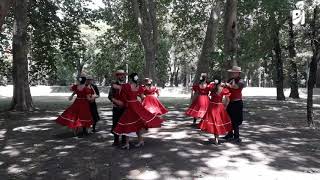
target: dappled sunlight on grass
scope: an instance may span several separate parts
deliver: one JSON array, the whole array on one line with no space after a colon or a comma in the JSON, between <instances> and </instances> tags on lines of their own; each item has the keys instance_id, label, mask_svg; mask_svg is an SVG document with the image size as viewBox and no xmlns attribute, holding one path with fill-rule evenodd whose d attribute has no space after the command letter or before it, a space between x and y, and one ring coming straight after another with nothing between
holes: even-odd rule
<instances>
[{"instance_id":1,"label":"dappled sunlight on grass","mask_svg":"<svg viewBox=\"0 0 320 180\"><path fill-rule=\"evenodd\" d=\"M20 151L17 149L11 146L5 146L3 151L0 152L0 154L9 156L10 157L16 157L20 155Z\"/></svg>"},{"instance_id":2,"label":"dappled sunlight on grass","mask_svg":"<svg viewBox=\"0 0 320 180\"><path fill-rule=\"evenodd\" d=\"M161 128L150 129L144 134L145 146L141 148L136 148L132 145L138 141L133 137L130 151L111 146L113 140L110 131L112 120L111 104L107 101L102 100L98 103L101 119L97 125L98 132L87 136L75 137L70 129L55 124L54 120L69 104L62 99L50 100L51 104L47 104L36 98L37 105L46 104L44 110L40 110L33 113L6 113L0 120L1 127L0 132L0 168L5 170L0 172L0 177L10 177L6 179L124 179L230 179L242 177L249 179L282 179L287 176L315 180L320 174L320 149L319 132L314 129L306 128L304 124L305 109L303 103L296 103L289 101L279 102L266 98L245 98L245 120L241 128L241 134L244 141L240 144L222 141L222 145L216 146L207 140L213 136L190 126L192 119L183 114L189 103L189 98L162 98L163 102L169 109L169 113L163 116L166 120Z\"/></svg>"},{"instance_id":3,"label":"dappled sunlight on grass","mask_svg":"<svg viewBox=\"0 0 320 180\"><path fill-rule=\"evenodd\" d=\"M28 121L45 121L54 120L58 117L54 116L50 116L52 117L38 117L28 118L27 122Z\"/></svg>"},{"instance_id":4,"label":"dappled sunlight on grass","mask_svg":"<svg viewBox=\"0 0 320 180\"><path fill-rule=\"evenodd\" d=\"M13 131L27 132L32 131L46 131L51 129L53 128L47 128L45 127L52 124L50 123L42 123L44 124L36 125L31 125L19 127L13 129Z\"/></svg>"}]
</instances>

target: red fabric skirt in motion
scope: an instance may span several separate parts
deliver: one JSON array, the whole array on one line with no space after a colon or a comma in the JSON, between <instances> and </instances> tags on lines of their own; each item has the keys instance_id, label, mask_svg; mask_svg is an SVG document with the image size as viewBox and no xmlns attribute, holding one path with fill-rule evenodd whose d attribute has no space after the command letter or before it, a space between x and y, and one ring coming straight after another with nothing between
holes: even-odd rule
<instances>
[{"instance_id":1,"label":"red fabric skirt in motion","mask_svg":"<svg viewBox=\"0 0 320 180\"><path fill-rule=\"evenodd\" d=\"M153 114L146 110L139 101L135 100L131 101L128 101L128 106L124 113L121 117L117 125L114 130L114 133L119 134L128 134L133 132L137 132L145 128L156 128L161 127L161 123L165 120Z\"/></svg>"},{"instance_id":2,"label":"red fabric skirt in motion","mask_svg":"<svg viewBox=\"0 0 320 180\"><path fill-rule=\"evenodd\" d=\"M198 95L193 101L189 108L187 109L186 114L188 116L190 116L196 118L202 118L205 114L207 110L209 103L209 99L208 95Z\"/></svg>"},{"instance_id":3,"label":"red fabric skirt in motion","mask_svg":"<svg viewBox=\"0 0 320 180\"><path fill-rule=\"evenodd\" d=\"M153 95L147 95L144 99L142 103L143 107L153 114L160 115L162 115L168 112L168 111L162 104L158 99L158 98Z\"/></svg>"},{"instance_id":4,"label":"red fabric skirt in motion","mask_svg":"<svg viewBox=\"0 0 320 180\"><path fill-rule=\"evenodd\" d=\"M88 100L85 98L77 98L72 105L67 108L55 121L59 124L71 128L85 127L89 128L93 123L91 114L90 110L90 106Z\"/></svg>"},{"instance_id":5,"label":"red fabric skirt in motion","mask_svg":"<svg viewBox=\"0 0 320 180\"><path fill-rule=\"evenodd\" d=\"M232 129L231 119L230 118L223 104L221 103L215 103L211 102L208 108L208 110L200 122L199 127L202 130L212 134L220 135L224 135L231 131Z\"/></svg>"}]
</instances>

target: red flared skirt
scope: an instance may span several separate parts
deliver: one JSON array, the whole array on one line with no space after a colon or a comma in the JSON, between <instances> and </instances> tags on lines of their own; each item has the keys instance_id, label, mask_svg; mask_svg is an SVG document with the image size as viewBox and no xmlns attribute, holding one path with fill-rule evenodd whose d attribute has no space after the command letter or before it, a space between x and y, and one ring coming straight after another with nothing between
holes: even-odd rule
<instances>
[{"instance_id":1,"label":"red flared skirt","mask_svg":"<svg viewBox=\"0 0 320 180\"><path fill-rule=\"evenodd\" d=\"M153 114L162 115L168 112L168 111L162 104L158 99L158 98L152 95L149 95L145 97L142 103L143 107Z\"/></svg>"},{"instance_id":2,"label":"red flared skirt","mask_svg":"<svg viewBox=\"0 0 320 180\"><path fill-rule=\"evenodd\" d=\"M199 95L194 99L192 103L189 107L186 112L186 115L189 116L196 118L202 118L205 114L207 110L209 103L209 97L206 95Z\"/></svg>"},{"instance_id":3,"label":"red flared skirt","mask_svg":"<svg viewBox=\"0 0 320 180\"><path fill-rule=\"evenodd\" d=\"M117 125L114 130L114 133L119 134L128 134L133 132L137 132L145 128L156 128L161 127L161 123L165 120L156 115L151 113L143 107L141 103L138 101L128 101L128 106L124 113L121 117Z\"/></svg>"},{"instance_id":4,"label":"red flared skirt","mask_svg":"<svg viewBox=\"0 0 320 180\"><path fill-rule=\"evenodd\" d=\"M76 99L73 104L66 109L55 121L59 124L74 129L72 128L85 127L89 127L93 124L92 117L90 110L90 106L88 100L86 99Z\"/></svg>"},{"instance_id":5,"label":"red flared skirt","mask_svg":"<svg viewBox=\"0 0 320 180\"><path fill-rule=\"evenodd\" d=\"M219 135L224 135L231 131L232 129L231 119L230 118L223 104L221 103L215 103L211 102L206 113L200 122L199 127L202 130L209 133Z\"/></svg>"}]
</instances>

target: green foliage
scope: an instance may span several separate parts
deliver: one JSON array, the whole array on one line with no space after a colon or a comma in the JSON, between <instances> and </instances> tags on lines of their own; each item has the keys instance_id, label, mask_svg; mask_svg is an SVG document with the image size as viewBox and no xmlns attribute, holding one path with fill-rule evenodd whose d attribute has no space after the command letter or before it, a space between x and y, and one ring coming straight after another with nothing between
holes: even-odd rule
<instances>
[{"instance_id":1,"label":"green foliage","mask_svg":"<svg viewBox=\"0 0 320 180\"><path fill-rule=\"evenodd\" d=\"M168 80L169 59L169 51L172 45L169 39L162 39L162 37L159 44L159 48L157 62L156 67L157 79L158 77L157 81L159 85L159 86L164 87L164 86Z\"/></svg>"},{"instance_id":2,"label":"green foliage","mask_svg":"<svg viewBox=\"0 0 320 180\"><path fill-rule=\"evenodd\" d=\"M0 86L5 85L6 85L12 80L11 76L12 66L11 60L12 62L11 49L11 44L13 33L12 35L13 27L13 13L12 8L8 11L8 15L3 26L2 27L3 31L0 34Z\"/></svg>"},{"instance_id":3,"label":"green foliage","mask_svg":"<svg viewBox=\"0 0 320 180\"><path fill-rule=\"evenodd\" d=\"M103 0L105 7L94 9L89 8L88 4L94 2L93 0L31 0L30 13L30 26L29 30L30 38L30 78L32 84L59 84L66 85L72 83L77 75L83 70L92 75L101 83L109 84L113 78L113 73L117 68L125 69L128 64L129 73L134 72L142 73L144 65L144 52L139 35L137 25L134 18L131 0ZM157 0L157 19L159 35L157 60L156 65L157 83L162 86L169 81L169 74L178 82L189 83L188 78L194 75L194 70L201 51L211 7L213 0ZM273 46L272 36L276 29L280 28L280 41L284 60L288 58L287 46L288 38L288 26L289 14L298 0L286 0L282 1L274 0L238 0L237 16L239 33L237 58L239 63L248 79L252 80L252 85L257 85L263 81L268 81L272 85L274 66L272 59L272 52ZM10 12L0 36L0 82L7 78L10 82L11 59L12 23L12 13ZM308 20L311 12L307 12L307 21L306 26L295 28L295 40L297 53L301 55L297 60L300 79L306 79L306 66L309 55L303 55L310 51L310 34ZM221 50L223 49L223 21L219 23L215 52L211 56L209 77L219 79L224 72L223 65L224 55ZM288 76L290 72L288 63L285 61L285 71ZM223 17L224 7L221 11Z\"/></svg>"},{"instance_id":4,"label":"green foliage","mask_svg":"<svg viewBox=\"0 0 320 180\"><path fill-rule=\"evenodd\" d=\"M57 46L58 48L58 43L60 27L60 20L56 14L58 9L58 8L54 2L47 0L39 1L33 0L31 4L30 20L31 30L31 56L29 66L30 64L30 80L32 84L47 84L48 78L56 73L57 69L56 65L57 57L59 52Z\"/></svg>"}]
</instances>

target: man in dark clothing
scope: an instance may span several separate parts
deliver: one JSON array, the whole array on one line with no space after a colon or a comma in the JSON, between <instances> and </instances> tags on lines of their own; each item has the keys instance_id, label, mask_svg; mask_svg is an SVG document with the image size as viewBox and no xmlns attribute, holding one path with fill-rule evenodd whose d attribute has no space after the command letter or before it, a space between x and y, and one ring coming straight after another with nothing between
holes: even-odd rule
<instances>
[{"instance_id":1,"label":"man in dark clothing","mask_svg":"<svg viewBox=\"0 0 320 180\"><path fill-rule=\"evenodd\" d=\"M95 100L91 102L90 103L90 107L93 120L94 121L93 124L92 128L93 128L92 132L96 132L96 124L100 119L100 118ZM100 94L98 88L93 82L93 77L91 76L87 76L87 80L86 84L88 88L92 89L94 91L94 95L92 95L96 97L94 98L99 98L100 96Z\"/></svg>"},{"instance_id":2,"label":"man in dark clothing","mask_svg":"<svg viewBox=\"0 0 320 180\"><path fill-rule=\"evenodd\" d=\"M237 143L241 142L239 130L239 126L242 124L243 120L243 107L242 94L242 90L244 87L244 83L240 76L241 71L241 67L235 66L228 70L230 74L231 78L228 80L227 87L230 92L230 103L228 104L227 111L230 117L232 122L233 132L231 132L227 135L224 138L228 140L232 140Z\"/></svg>"},{"instance_id":3,"label":"man in dark clothing","mask_svg":"<svg viewBox=\"0 0 320 180\"><path fill-rule=\"evenodd\" d=\"M113 111L112 120L113 122L111 132L114 136L114 140L113 144L114 146L118 146L119 144L119 135L115 134L113 131L117 124L120 118L124 112L125 110L124 104L120 95L120 91L112 87L112 85L111 86L109 93L108 98L113 104L113 106L112 113ZM126 75L125 71L123 70L117 70L115 73L115 75L117 79L116 81L111 84L113 84L121 85L125 83ZM125 141L125 136L124 137L123 135L121 140L123 144Z\"/></svg>"}]
</instances>

